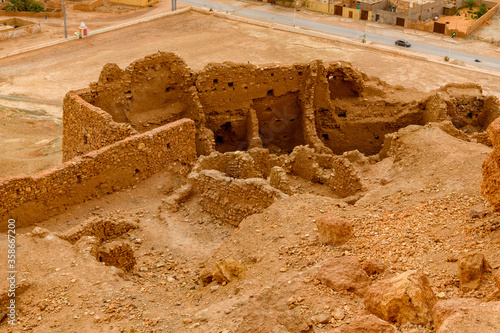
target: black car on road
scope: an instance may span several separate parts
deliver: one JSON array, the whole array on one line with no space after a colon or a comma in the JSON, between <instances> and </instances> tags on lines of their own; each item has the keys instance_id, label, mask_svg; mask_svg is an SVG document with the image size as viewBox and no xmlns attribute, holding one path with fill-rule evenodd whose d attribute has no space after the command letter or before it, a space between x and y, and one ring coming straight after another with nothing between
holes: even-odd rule
<instances>
[{"instance_id":1,"label":"black car on road","mask_svg":"<svg viewBox=\"0 0 500 333\"><path fill-rule=\"evenodd\" d=\"M395 45L400 46L406 47L410 47L411 45L408 41L404 40L396 40L395 43Z\"/></svg>"}]
</instances>

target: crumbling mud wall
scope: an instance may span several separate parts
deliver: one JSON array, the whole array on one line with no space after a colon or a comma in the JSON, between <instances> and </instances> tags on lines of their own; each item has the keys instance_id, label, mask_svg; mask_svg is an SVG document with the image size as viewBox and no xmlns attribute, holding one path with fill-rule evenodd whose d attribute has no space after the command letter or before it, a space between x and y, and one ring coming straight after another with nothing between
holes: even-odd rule
<instances>
[{"instance_id":1,"label":"crumbling mud wall","mask_svg":"<svg viewBox=\"0 0 500 333\"><path fill-rule=\"evenodd\" d=\"M63 126L63 138L62 143L63 149L63 162L68 161L73 158L104 147L138 133L130 124L114 122L110 114L89 103L93 101L92 96L89 89L77 91L72 91L67 94L64 99Z\"/></svg>"},{"instance_id":2,"label":"crumbling mud wall","mask_svg":"<svg viewBox=\"0 0 500 333\"><path fill-rule=\"evenodd\" d=\"M483 96L481 88L474 84L448 85L430 93L391 86L377 79L368 77L347 63L337 62L326 64L318 60L307 64L259 66L226 62L221 64L209 64L199 72L192 72L182 59L172 53L159 52L136 61L123 70L114 64L107 64L96 83L91 84L90 89L76 94L97 108L111 115L113 122L127 124L139 132L182 118L189 118L195 121L197 154L208 155L213 152L245 151L254 148L266 148L275 154L290 154L297 145L308 145L320 153L341 154L347 151L357 150L366 155L378 154L383 144L384 136L412 124L421 125L431 122L450 120L469 135L482 131L500 114L498 98ZM67 121L68 142L75 140L74 147L65 144L65 156L73 156L99 146L96 144L88 145L90 138L81 134L102 131L110 125L105 122L96 124ZM77 114L76 106L66 103L65 112ZM114 135L103 135L112 141ZM96 141L102 140L96 132Z\"/></svg>"},{"instance_id":3,"label":"crumbling mud wall","mask_svg":"<svg viewBox=\"0 0 500 333\"><path fill-rule=\"evenodd\" d=\"M396 131L411 124L423 124L423 114L417 103L397 103L393 105L384 101L378 101L368 105L362 101L354 101L348 104L339 101L335 101L333 109L319 110L316 113L316 127L317 133L324 144L336 154L341 154L347 151L358 150L367 155L372 155L378 153L382 146L385 135ZM331 119L338 118L337 122L332 122Z\"/></svg>"},{"instance_id":4,"label":"crumbling mud wall","mask_svg":"<svg viewBox=\"0 0 500 333\"><path fill-rule=\"evenodd\" d=\"M182 59L172 54L164 54L160 52L131 63L128 67L122 70L115 64L105 64L98 81L90 85L94 105L110 113L114 121L128 123L141 132L157 126L184 118L190 118L199 123L200 110L193 95L195 75L190 70Z\"/></svg>"},{"instance_id":5,"label":"crumbling mud wall","mask_svg":"<svg viewBox=\"0 0 500 333\"><path fill-rule=\"evenodd\" d=\"M196 160L195 135L195 125L193 121L188 119L182 119L141 134L135 135L71 160L33 176L17 176L0 178L0 216L5 222L9 218L15 218L22 227L45 219L58 213L66 207L82 202L90 198L108 194L144 179L159 171L167 168L173 164L189 165Z\"/></svg>"},{"instance_id":6,"label":"crumbling mud wall","mask_svg":"<svg viewBox=\"0 0 500 333\"><path fill-rule=\"evenodd\" d=\"M136 263L134 252L130 244L120 241L115 241L108 244L104 244L99 250L97 258L100 262L104 262L106 265L113 266L117 267L125 271L129 271L133 269Z\"/></svg>"},{"instance_id":7,"label":"crumbling mud wall","mask_svg":"<svg viewBox=\"0 0 500 333\"><path fill-rule=\"evenodd\" d=\"M327 185L331 189L333 193L342 198L354 195L364 190L362 183L355 169L347 158L343 156L337 156L329 154L317 154L314 149L304 146L297 146L287 159L283 165L284 169L287 173L299 176L306 180Z\"/></svg>"},{"instance_id":8,"label":"crumbling mud wall","mask_svg":"<svg viewBox=\"0 0 500 333\"><path fill-rule=\"evenodd\" d=\"M277 200L295 193L296 189L291 186L290 176L298 176L304 181L316 182L324 184L330 188L333 195L342 198L355 195L364 190L363 186L357 172L346 157L327 154L317 154L314 149L307 146L297 146L290 155L279 155L271 154L268 149L260 148L254 148L246 152L239 151L223 153L215 152L207 156L200 156L189 176L190 183L194 192L202 198L198 201L205 210L218 219L237 225L241 220L250 215L261 211Z\"/></svg>"},{"instance_id":9,"label":"crumbling mud wall","mask_svg":"<svg viewBox=\"0 0 500 333\"><path fill-rule=\"evenodd\" d=\"M110 238L118 236L138 227L136 223L124 220L116 221L96 216L89 219L83 223L61 233L56 234L58 237L71 243L74 244L82 238L86 236L91 236L96 238L100 242L107 240Z\"/></svg>"},{"instance_id":10,"label":"crumbling mud wall","mask_svg":"<svg viewBox=\"0 0 500 333\"><path fill-rule=\"evenodd\" d=\"M498 99L494 96L484 96L480 85L469 83L471 84L448 84L439 90L447 95L445 99L446 107L446 114L455 126L459 129L470 135L476 132L485 131L491 122L500 116L500 104ZM466 94L462 93L465 90L469 92Z\"/></svg>"},{"instance_id":11,"label":"crumbling mud wall","mask_svg":"<svg viewBox=\"0 0 500 333\"><path fill-rule=\"evenodd\" d=\"M303 64L288 67L273 65L263 67L247 64L237 64L226 62L222 64L209 64L199 73L196 82L196 86L206 119L206 127L214 133L216 150L223 152L247 149L257 147L280 149L286 152L292 150L295 145L304 144L306 140L303 133L303 112L299 97L299 93L305 84L306 78L309 74L308 65Z\"/></svg>"},{"instance_id":12,"label":"crumbling mud wall","mask_svg":"<svg viewBox=\"0 0 500 333\"><path fill-rule=\"evenodd\" d=\"M493 146L493 150L487 157L483 163L482 168L482 174L483 178L481 184L481 193L490 203L496 213L500 211L500 118L498 118L491 123L487 129L488 136L491 141Z\"/></svg>"},{"instance_id":13,"label":"crumbling mud wall","mask_svg":"<svg viewBox=\"0 0 500 333\"><path fill-rule=\"evenodd\" d=\"M232 178L246 179L247 178L267 178L269 175L272 167L281 165L284 163L286 156L278 156L270 153L269 150L262 148L254 148L245 153L240 151L224 153L214 152L208 156L202 156L201 155L191 172L199 172L203 170L216 170L221 172Z\"/></svg>"},{"instance_id":14,"label":"crumbling mud wall","mask_svg":"<svg viewBox=\"0 0 500 333\"><path fill-rule=\"evenodd\" d=\"M237 226L243 219L253 214L259 213L269 206L277 200L281 200L289 196L272 187L263 179L257 178L239 179L228 177L216 170L203 170L199 172L192 172L188 178L194 189L199 194L201 198L199 202L203 209L223 221Z\"/></svg>"}]
</instances>

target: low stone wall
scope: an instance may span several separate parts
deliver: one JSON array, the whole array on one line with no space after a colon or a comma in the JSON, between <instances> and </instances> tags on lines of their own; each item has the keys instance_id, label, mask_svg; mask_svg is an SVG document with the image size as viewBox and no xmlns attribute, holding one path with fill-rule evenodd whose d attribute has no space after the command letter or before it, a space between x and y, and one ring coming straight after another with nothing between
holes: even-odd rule
<instances>
[{"instance_id":1,"label":"low stone wall","mask_svg":"<svg viewBox=\"0 0 500 333\"><path fill-rule=\"evenodd\" d=\"M58 9L62 9L62 3L59 1L53 0L51 0L47 2L46 3L47 8Z\"/></svg>"},{"instance_id":2,"label":"low stone wall","mask_svg":"<svg viewBox=\"0 0 500 333\"><path fill-rule=\"evenodd\" d=\"M260 178L238 179L227 177L221 172L214 170L203 170L198 173L194 171L187 177L195 190L201 197L199 203L205 211L226 222L237 226L245 218L253 214L259 213L276 201L287 198L289 196L270 186L268 182Z\"/></svg>"},{"instance_id":3,"label":"low stone wall","mask_svg":"<svg viewBox=\"0 0 500 333\"><path fill-rule=\"evenodd\" d=\"M90 198L101 196L129 186L177 163L184 165L190 164L196 160L195 135L195 125L193 121L188 119L182 119L139 135L135 135L52 168L32 176L17 176L0 178L0 221L6 221L10 218L15 218L19 226L27 226L57 214L68 207L82 202Z\"/></svg>"},{"instance_id":4,"label":"low stone wall","mask_svg":"<svg viewBox=\"0 0 500 333\"><path fill-rule=\"evenodd\" d=\"M192 172L199 172L203 170L213 169L221 172L230 177L239 179L254 178L266 178L268 177L272 167L282 165L286 157L285 155L277 156L269 153L269 150L261 148L254 148L246 152L239 151L223 153L215 152L212 153L208 156L201 156L193 168Z\"/></svg>"},{"instance_id":5,"label":"low stone wall","mask_svg":"<svg viewBox=\"0 0 500 333\"><path fill-rule=\"evenodd\" d=\"M74 10L85 11L93 11L94 9L98 7L103 6L103 1L101 0L96 0L92 1L74 4L73 7Z\"/></svg>"},{"instance_id":6,"label":"low stone wall","mask_svg":"<svg viewBox=\"0 0 500 333\"><path fill-rule=\"evenodd\" d=\"M134 6L145 7L152 4L159 2L159 0L112 0L109 2L113 3L127 5Z\"/></svg>"},{"instance_id":7,"label":"low stone wall","mask_svg":"<svg viewBox=\"0 0 500 333\"><path fill-rule=\"evenodd\" d=\"M489 11L477 20L474 24L469 27L468 26L467 33L465 34L469 35L478 28L482 26L483 24L493 16L500 7L499 3L484 1L488 5L493 6Z\"/></svg>"},{"instance_id":8,"label":"low stone wall","mask_svg":"<svg viewBox=\"0 0 500 333\"><path fill-rule=\"evenodd\" d=\"M35 33L41 32L41 28L39 23L28 21L16 17L9 19L0 21L0 26L11 26L11 28L4 29L0 30L0 41L12 38L16 38L26 36ZM18 26L15 29L14 26Z\"/></svg>"},{"instance_id":9,"label":"low stone wall","mask_svg":"<svg viewBox=\"0 0 500 333\"><path fill-rule=\"evenodd\" d=\"M120 123L114 122L110 114L89 103L93 97L89 89L72 91L67 94L64 99L63 106L64 110L63 115L63 161L67 161L73 158L101 148L138 133L130 124Z\"/></svg>"},{"instance_id":10,"label":"low stone wall","mask_svg":"<svg viewBox=\"0 0 500 333\"><path fill-rule=\"evenodd\" d=\"M334 172L334 177L328 180L327 184L332 190L335 193L341 197L346 197L354 195L364 190L361 180L358 174L354 168L351 164L346 158L339 156L335 156L332 160L331 167Z\"/></svg>"}]
</instances>

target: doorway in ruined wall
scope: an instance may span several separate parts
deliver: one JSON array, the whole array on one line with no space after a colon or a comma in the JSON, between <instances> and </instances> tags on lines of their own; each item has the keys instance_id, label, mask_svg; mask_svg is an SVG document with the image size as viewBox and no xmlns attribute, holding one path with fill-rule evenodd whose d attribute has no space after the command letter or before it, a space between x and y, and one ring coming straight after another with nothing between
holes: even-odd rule
<instances>
[{"instance_id":1,"label":"doorway in ruined wall","mask_svg":"<svg viewBox=\"0 0 500 333\"><path fill-rule=\"evenodd\" d=\"M246 136L247 131L246 118L241 119L237 118L231 118L230 121L226 121L219 126L214 130L215 146L216 150L222 153L233 151L244 151L248 148L248 144Z\"/></svg>"},{"instance_id":2,"label":"doorway in ruined wall","mask_svg":"<svg viewBox=\"0 0 500 333\"><path fill-rule=\"evenodd\" d=\"M302 109L299 102L297 93L289 93L275 98L272 90L268 92L268 97L255 100L252 107L256 112L259 126L259 134L264 148L268 148L273 153L290 153L295 146L305 144L302 123Z\"/></svg>"}]
</instances>

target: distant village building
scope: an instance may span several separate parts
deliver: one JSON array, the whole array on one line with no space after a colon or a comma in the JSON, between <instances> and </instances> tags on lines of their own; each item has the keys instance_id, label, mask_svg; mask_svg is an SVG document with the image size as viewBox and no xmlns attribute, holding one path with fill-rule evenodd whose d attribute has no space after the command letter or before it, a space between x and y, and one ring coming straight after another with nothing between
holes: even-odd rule
<instances>
[{"instance_id":1,"label":"distant village building","mask_svg":"<svg viewBox=\"0 0 500 333\"><path fill-rule=\"evenodd\" d=\"M443 0L342 0L338 1L326 0L311 0L307 2L306 7L311 10L329 14L338 15L348 18L367 20L388 24L406 27L408 20L419 21L430 19L436 16L441 16L443 9Z\"/></svg>"},{"instance_id":2,"label":"distant village building","mask_svg":"<svg viewBox=\"0 0 500 333\"><path fill-rule=\"evenodd\" d=\"M383 9L374 9L373 14L375 18L374 21L386 24L396 25L404 27L408 27L408 22L424 21L429 20L442 15L443 7L443 0L396 0L389 0L386 7Z\"/></svg>"},{"instance_id":3,"label":"distant village building","mask_svg":"<svg viewBox=\"0 0 500 333\"><path fill-rule=\"evenodd\" d=\"M464 0L308 0L305 5L308 10L355 19L365 20L409 28L449 35L454 31L458 37L465 37L491 17L500 5L496 3L482 0L478 0L478 2L487 4L489 12L476 23L470 22L470 27L466 27L460 31L457 27L453 27L448 24L447 20L439 19L442 15L454 16L458 8L465 7Z\"/></svg>"}]
</instances>

